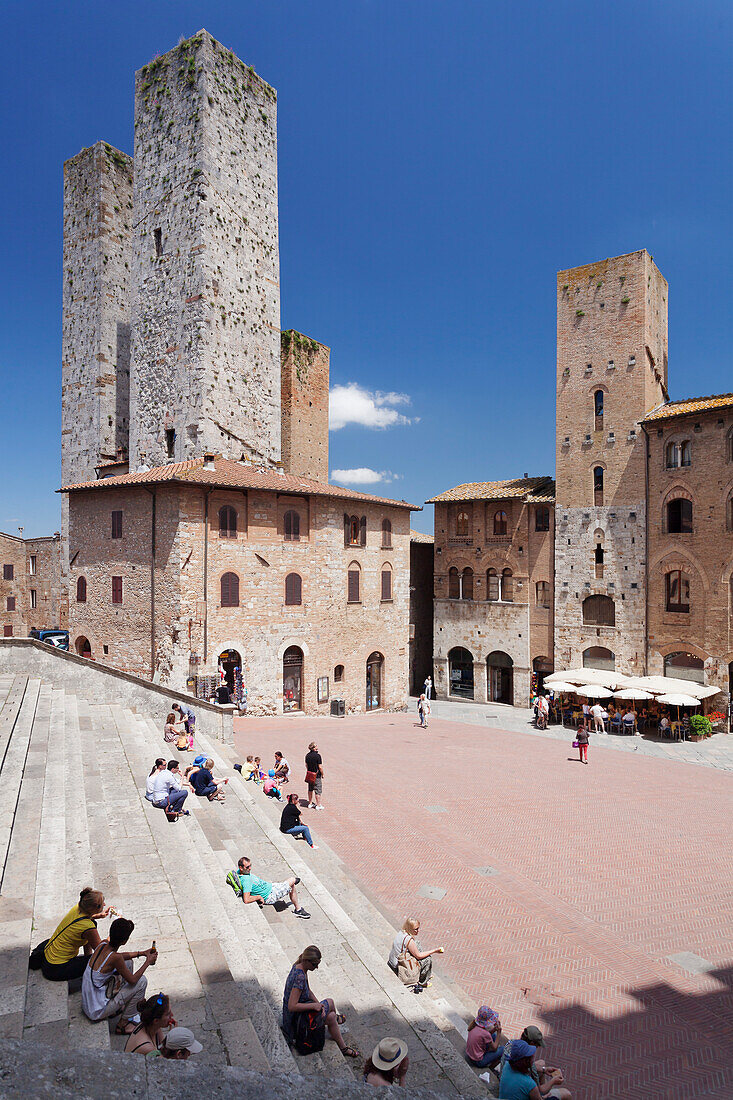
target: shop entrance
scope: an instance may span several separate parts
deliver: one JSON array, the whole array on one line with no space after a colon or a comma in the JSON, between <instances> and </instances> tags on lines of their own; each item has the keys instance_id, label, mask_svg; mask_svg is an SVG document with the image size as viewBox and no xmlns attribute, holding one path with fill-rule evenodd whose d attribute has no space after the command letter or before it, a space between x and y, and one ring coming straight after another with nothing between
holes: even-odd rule
<instances>
[{"instance_id":1,"label":"shop entrance","mask_svg":"<svg viewBox=\"0 0 733 1100\"><path fill-rule=\"evenodd\" d=\"M381 653L375 652L368 657L366 668L366 707L367 711L378 709L381 705L381 688L383 661L383 657Z\"/></svg>"},{"instance_id":2,"label":"shop entrance","mask_svg":"<svg viewBox=\"0 0 733 1100\"><path fill-rule=\"evenodd\" d=\"M449 691L450 695L473 699L474 695L474 666L472 653L463 647L455 647L448 653L449 671Z\"/></svg>"},{"instance_id":3,"label":"shop entrance","mask_svg":"<svg viewBox=\"0 0 733 1100\"><path fill-rule=\"evenodd\" d=\"M218 658L218 663L224 675L224 681L232 694L235 689L235 672L238 668L240 672L242 667L241 656L239 652L233 649L222 651Z\"/></svg>"},{"instance_id":4,"label":"shop entrance","mask_svg":"<svg viewBox=\"0 0 733 1100\"><path fill-rule=\"evenodd\" d=\"M513 705L513 661L507 654L501 651L493 651L487 658L488 685L489 701Z\"/></svg>"},{"instance_id":5,"label":"shop entrance","mask_svg":"<svg viewBox=\"0 0 733 1100\"><path fill-rule=\"evenodd\" d=\"M302 710L303 654L302 650L296 646L291 646L285 652L283 658L283 712L288 713Z\"/></svg>"}]
</instances>

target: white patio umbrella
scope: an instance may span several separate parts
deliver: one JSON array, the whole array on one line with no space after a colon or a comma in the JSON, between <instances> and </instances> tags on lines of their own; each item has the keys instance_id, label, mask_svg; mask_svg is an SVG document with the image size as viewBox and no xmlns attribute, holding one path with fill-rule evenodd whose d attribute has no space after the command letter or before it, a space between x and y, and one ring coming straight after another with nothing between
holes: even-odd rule
<instances>
[{"instance_id":1,"label":"white patio umbrella","mask_svg":"<svg viewBox=\"0 0 733 1100\"><path fill-rule=\"evenodd\" d=\"M555 673L544 678L544 683L550 686L554 679L573 684L582 685L595 684L612 689L626 686L628 678L616 672L590 668L582 668Z\"/></svg>"},{"instance_id":2,"label":"white patio umbrella","mask_svg":"<svg viewBox=\"0 0 733 1100\"><path fill-rule=\"evenodd\" d=\"M554 681L549 683L545 679L543 686L549 688L553 691L560 694L569 693L573 693L576 691L577 685L576 685L562 681Z\"/></svg>"},{"instance_id":3,"label":"white patio umbrella","mask_svg":"<svg viewBox=\"0 0 733 1100\"><path fill-rule=\"evenodd\" d=\"M655 697L651 693L641 688L626 687L613 693L615 698L625 700L649 700Z\"/></svg>"},{"instance_id":4,"label":"white patio umbrella","mask_svg":"<svg viewBox=\"0 0 733 1100\"><path fill-rule=\"evenodd\" d=\"M607 688L600 685L591 684L577 687L575 692L580 696L590 698L603 699L611 697L614 693Z\"/></svg>"},{"instance_id":5,"label":"white patio umbrella","mask_svg":"<svg viewBox=\"0 0 733 1100\"><path fill-rule=\"evenodd\" d=\"M678 707L683 706L689 706L698 707L700 704L700 700L690 695L670 693L657 696L657 701L661 703Z\"/></svg>"},{"instance_id":6,"label":"white patio umbrella","mask_svg":"<svg viewBox=\"0 0 733 1100\"><path fill-rule=\"evenodd\" d=\"M661 676L641 676L627 678L624 687L639 687L655 695L677 693L694 696L699 700L717 694L721 689L714 686L708 686L686 679Z\"/></svg>"}]
</instances>

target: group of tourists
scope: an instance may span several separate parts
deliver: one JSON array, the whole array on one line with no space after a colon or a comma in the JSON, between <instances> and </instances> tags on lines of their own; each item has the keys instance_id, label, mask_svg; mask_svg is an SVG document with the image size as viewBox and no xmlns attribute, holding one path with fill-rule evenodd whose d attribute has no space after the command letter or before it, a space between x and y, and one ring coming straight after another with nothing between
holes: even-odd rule
<instances>
[{"instance_id":1,"label":"group of tourists","mask_svg":"<svg viewBox=\"0 0 733 1100\"><path fill-rule=\"evenodd\" d=\"M161 757L156 759L147 777L145 798L155 807L163 809L169 821L174 822L183 816L189 816L189 811L183 807L190 791L199 797L204 797L211 801L225 802L224 788L229 782L229 777L217 777L213 776L214 760L201 754L182 773L178 760L172 759L167 761Z\"/></svg>"},{"instance_id":2,"label":"group of tourists","mask_svg":"<svg viewBox=\"0 0 733 1100\"><path fill-rule=\"evenodd\" d=\"M135 928L133 921L120 916L114 908L106 904L102 892L85 886L80 893L79 900L63 917L50 937L36 946L30 956L29 968L41 971L46 980L81 983L81 1000L83 1013L93 1022L116 1019L115 1034L127 1036L125 1051L180 1060L184 1060L204 1049L188 1028L178 1026L172 1014L168 996L162 993L146 999L147 982L146 971L159 960L155 940L150 948L135 952L124 950ZM106 939L100 936L97 923L113 915L117 918L112 921ZM138 960L143 960L136 966L131 965Z\"/></svg>"}]
</instances>

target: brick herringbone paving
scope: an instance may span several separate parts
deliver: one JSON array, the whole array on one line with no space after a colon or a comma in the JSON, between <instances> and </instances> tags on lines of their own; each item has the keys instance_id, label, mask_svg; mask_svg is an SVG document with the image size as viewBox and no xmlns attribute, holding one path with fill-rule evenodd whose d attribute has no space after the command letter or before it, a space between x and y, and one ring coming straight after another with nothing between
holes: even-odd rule
<instances>
[{"instance_id":1,"label":"brick herringbone paving","mask_svg":"<svg viewBox=\"0 0 733 1100\"><path fill-rule=\"evenodd\" d=\"M534 1021L550 1036L547 1061L562 1066L575 1100L733 1097L733 883L730 836L733 819L733 786L728 773L618 752L592 742L586 767L568 743L439 719L422 732L411 714L379 714L345 719L238 719L236 742L243 755L250 751L269 761L275 749L282 749L294 770L293 790L305 793L303 759L309 740L316 739L325 761L324 812L303 811L305 821L331 845L360 884L392 914L396 925L406 913L420 916L423 946L445 945L440 965L475 1001L496 1007L510 1037ZM425 885L447 890L439 901L418 894ZM685 951L699 958L682 966L669 958Z\"/></svg>"}]
</instances>

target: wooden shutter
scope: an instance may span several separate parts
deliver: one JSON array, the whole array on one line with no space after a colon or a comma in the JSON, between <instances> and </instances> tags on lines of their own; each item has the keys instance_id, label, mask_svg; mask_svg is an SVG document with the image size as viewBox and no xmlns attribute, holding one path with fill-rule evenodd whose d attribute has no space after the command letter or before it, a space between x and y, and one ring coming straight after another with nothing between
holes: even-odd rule
<instances>
[{"instance_id":1,"label":"wooden shutter","mask_svg":"<svg viewBox=\"0 0 733 1100\"><path fill-rule=\"evenodd\" d=\"M112 604L121 604L123 596L123 581L122 577L112 576Z\"/></svg>"},{"instance_id":2,"label":"wooden shutter","mask_svg":"<svg viewBox=\"0 0 733 1100\"><path fill-rule=\"evenodd\" d=\"M122 538L122 518L123 514L121 510L119 511L113 511L111 514L112 527L111 536L113 538Z\"/></svg>"},{"instance_id":3,"label":"wooden shutter","mask_svg":"<svg viewBox=\"0 0 733 1100\"><path fill-rule=\"evenodd\" d=\"M344 546L350 546L350 516L346 513L344 513Z\"/></svg>"},{"instance_id":4,"label":"wooden shutter","mask_svg":"<svg viewBox=\"0 0 733 1100\"><path fill-rule=\"evenodd\" d=\"M489 570L487 574L487 599L493 601L499 601L499 577L495 570Z\"/></svg>"},{"instance_id":5,"label":"wooden shutter","mask_svg":"<svg viewBox=\"0 0 733 1100\"><path fill-rule=\"evenodd\" d=\"M384 519L382 522L382 544L383 548L391 548L392 544L392 526L389 519Z\"/></svg>"},{"instance_id":6,"label":"wooden shutter","mask_svg":"<svg viewBox=\"0 0 733 1100\"><path fill-rule=\"evenodd\" d=\"M86 580L83 576L78 578L77 583L77 602L86 602L87 596L87 589Z\"/></svg>"},{"instance_id":7,"label":"wooden shutter","mask_svg":"<svg viewBox=\"0 0 733 1100\"><path fill-rule=\"evenodd\" d=\"M463 570L462 581L462 598L465 600L473 600L473 572L469 567Z\"/></svg>"},{"instance_id":8,"label":"wooden shutter","mask_svg":"<svg viewBox=\"0 0 733 1100\"><path fill-rule=\"evenodd\" d=\"M300 576L296 573L291 573L286 576L285 593L285 601L286 605L300 605L302 601L302 581Z\"/></svg>"},{"instance_id":9,"label":"wooden shutter","mask_svg":"<svg viewBox=\"0 0 733 1100\"><path fill-rule=\"evenodd\" d=\"M221 607L235 607L239 606L239 577L234 573L229 572L222 575L221 582Z\"/></svg>"},{"instance_id":10,"label":"wooden shutter","mask_svg":"<svg viewBox=\"0 0 733 1100\"><path fill-rule=\"evenodd\" d=\"M347 598L349 603L356 603L360 602L360 571L357 569L350 569L348 572L348 593Z\"/></svg>"},{"instance_id":11,"label":"wooden shutter","mask_svg":"<svg viewBox=\"0 0 733 1100\"><path fill-rule=\"evenodd\" d=\"M452 567L449 571L449 590L448 594L450 599L458 599L460 595L460 587L458 570Z\"/></svg>"},{"instance_id":12,"label":"wooden shutter","mask_svg":"<svg viewBox=\"0 0 733 1100\"><path fill-rule=\"evenodd\" d=\"M14 612L16 609L16 597L7 597L7 605L6 610L9 612Z\"/></svg>"},{"instance_id":13,"label":"wooden shutter","mask_svg":"<svg viewBox=\"0 0 733 1100\"><path fill-rule=\"evenodd\" d=\"M367 523L366 516L362 516L360 520L360 544L362 547L366 546L366 535Z\"/></svg>"},{"instance_id":14,"label":"wooden shutter","mask_svg":"<svg viewBox=\"0 0 733 1100\"><path fill-rule=\"evenodd\" d=\"M386 568L382 570L381 577L381 599L384 601L390 601L392 598L392 574L390 569Z\"/></svg>"}]
</instances>

